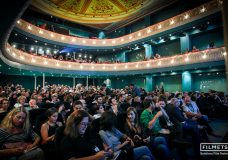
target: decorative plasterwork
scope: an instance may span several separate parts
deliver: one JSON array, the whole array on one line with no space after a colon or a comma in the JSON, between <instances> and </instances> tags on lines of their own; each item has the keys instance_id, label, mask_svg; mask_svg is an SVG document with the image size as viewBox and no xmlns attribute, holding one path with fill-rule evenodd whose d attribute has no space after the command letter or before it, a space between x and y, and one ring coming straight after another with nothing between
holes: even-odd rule
<instances>
[{"instance_id":1,"label":"decorative plasterwork","mask_svg":"<svg viewBox=\"0 0 228 160\"><path fill-rule=\"evenodd\" d=\"M83 46L98 47L116 47L122 45L126 45L129 43L139 40L148 38L153 35L181 26L202 18L214 13L215 13L221 10L222 1L214 0L198 7L171 18L153 25L146 28L130 34L120 37L112 39L95 39L81 38L72 36L64 35L56 33L46 30L40 28L23 20L18 20L16 26L19 29L34 35L42 38L60 43L66 44Z\"/></svg>"},{"instance_id":2,"label":"decorative plasterwork","mask_svg":"<svg viewBox=\"0 0 228 160\"><path fill-rule=\"evenodd\" d=\"M86 63L82 63L63 61L32 55L28 53L24 52L13 47L8 44L6 44L5 48L7 53L7 57L11 60L19 63L33 66L51 68L55 69L68 70L88 71L101 72L110 72L110 71L114 72L125 71L142 70L146 70L150 69L152 70L164 68L168 67L172 67L192 64L196 64L206 62L222 61L226 55L226 52L224 47L202 51L191 53L180 55L171 56L153 60L134 62L122 63L104 64Z\"/></svg>"},{"instance_id":3,"label":"decorative plasterwork","mask_svg":"<svg viewBox=\"0 0 228 160\"><path fill-rule=\"evenodd\" d=\"M49 14L65 19L76 22L83 23L91 24L108 23L116 22L122 20L127 17L131 15L140 11L144 8L150 4L155 2L148 0L95 0L43 0L33 0L32 5Z\"/></svg>"}]
</instances>

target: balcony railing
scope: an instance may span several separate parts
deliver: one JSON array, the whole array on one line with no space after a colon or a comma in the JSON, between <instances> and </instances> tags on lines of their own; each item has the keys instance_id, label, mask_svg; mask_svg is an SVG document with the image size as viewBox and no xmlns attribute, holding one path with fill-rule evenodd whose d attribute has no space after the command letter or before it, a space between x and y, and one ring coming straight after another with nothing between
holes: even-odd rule
<instances>
[{"instance_id":1,"label":"balcony railing","mask_svg":"<svg viewBox=\"0 0 228 160\"><path fill-rule=\"evenodd\" d=\"M180 66L185 65L189 65L206 62L223 61L225 56L226 56L226 52L224 47L195 52L167 57L145 61L135 62L119 63L107 64L85 63L70 62L47 58L39 56L32 55L28 53L17 49L8 44L5 45L8 59L19 63L24 64L40 67L44 67L49 68L65 70L86 71L111 72L109 71L116 72L120 71L149 70L147 69L153 70L161 68Z\"/></svg>"}]
</instances>

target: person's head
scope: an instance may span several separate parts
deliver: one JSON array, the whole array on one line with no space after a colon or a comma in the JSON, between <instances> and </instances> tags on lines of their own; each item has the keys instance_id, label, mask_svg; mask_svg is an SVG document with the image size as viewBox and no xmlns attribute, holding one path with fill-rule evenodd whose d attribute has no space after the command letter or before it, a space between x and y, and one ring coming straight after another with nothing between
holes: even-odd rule
<instances>
[{"instance_id":1,"label":"person's head","mask_svg":"<svg viewBox=\"0 0 228 160\"><path fill-rule=\"evenodd\" d=\"M73 104L73 109L74 111L83 110L83 106L82 102L78 100L79 101L74 101Z\"/></svg>"},{"instance_id":2,"label":"person's head","mask_svg":"<svg viewBox=\"0 0 228 160\"><path fill-rule=\"evenodd\" d=\"M129 107L127 110L127 121L133 123L131 122L138 123L138 118L136 109L133 107Z\"/></svg>"},{"instance_id":3,"label":"person's head","mask_svg":"<svg viewBox=\"0 0 228 160\"><path fill-rule=\"evenodd\" d=\"M109 102L111 106L114 106L118 104L117 100L114 98L110 98Z\"/></svg>"},{"instance_id":4,"label":"person's head","mask_svg":"<svg viewBox=\"0 0 228 160\"><path fill-rule=\"evenodd\" d=\"M18 99L18 103L22 105L23 106L24 106L26 99L26 97L24 96L19 96Z\"/></svg>"},{"instance_id":5,"label":"person's head","mask_svg":"<svg viewBox=\"0 0 228 160\"><path fill-rule=\"evenodd\" d=\"M55 92L54 94L52 94L51 98L53 102L56 102L58 98L58 96Z\"/></svg>"},{"instance_id":6,"label":"person's head","mask_svg":"<svg viewBox=\"0 0 228 160\"><path fill-rule=\"evenodd\" d=\"M141 97L137 96L134 98L134 102L138 102L141 103Z\"/></svg>"},{"instance_id":7,"label":"person's head","mask_svg":"<svg viewBox=\"0 0 228 160\"><path fill-rule=\"evenodd\" d=\"M175 107L179 107L180 105L180 101L176 98L172 98L170 102L170 104L171 104Z\"/></svg>"},{"instance_id":8,"label":"person's head","mask_svg":"<svg viewBox=\"0 0 228 160\"><path fill-rule=\"evenodd\" d=\"M130 90L134 89L135 85L134 87L134 84L130 84L129 86Z\"/></svg>"},{"instance_id":9,"label":"person's head","mask_svg":"<svg viewBox=\"0 0 228 160\"><path fill-rule=\"evenodd\" d=\"M184 100L186 105L189 105L191 102L191 97L190 96L186 96Z\"/></svg>"},{"instance_id":10,"label":"person's head","mask_svg":"<svg viewBox=\"0 0 228 160\"><path fill-rule=\"evenodd\" d=\"M52 107L53 108L49 108L46 112L46 117L47 117L49 122L54 123L56 123L58 116L58 112L56 108Z\"/></svg>"},{"instance_id":11,"label":"person's head","mask_svg":"<svg viewBox=\"0 0 228 160\"><path fill-rule=\"evenodd\" d=\"M98 95L99 96L95 96L97 97L95 98L97 102L97 104L102 104L103 103L103 99L102 96Z\"/></svg>"},{"instance_id":12,"label":"person's head","mask_svg":"<svg viewBox=\"0 0 228 160\"><path fill-rule=\"evenodd\" d=\"M80 110L76 113L72 113L70 117L67 121L66 126L64 132L64 134L73 138L77 138L78 137L83 136L86 131L88 125L90 120L89 118L89 114L85 111L84 110Z\"/></svg>"},{"instance_id":13,"label":"person's head","mask_svg":"<svg viewBox=\"0 0 228 160\"><path fill-rule=\"evenodd\" d=\"M15 108L10 111L3 120L1 124L1 127L7 130L9 130L13 128L18 128L22 129L27 133L29 133L29 129L30 125L29 121L29 117L28 113L24 107L17 107L19 108Z\"/></svg>"},{"instance_id":14,"label":"person's head","mask_svg":"<svg viewBox=\"0 0 228 160\"><path fill-rule=\"evenodd\" d=\"M1 100L1 109L4 111L8 111L9 106L9 102L8 99L4 98Z\"/></svg>"},{"instance_id":15,"label":"person's head","mask_svg":"<svg viewBox=\"0 0 228 160\"><path fill-rule=\"evenodd\" d=\"M152 100L148 99L146 99L143 101L143 106L147 109L151 109L152 111L155 107L155 104Z\"/></svg>"},{"instance_id":16,"label":"person's head","mask_svg":"<svg viewBox=\"0 0 228 160\"><path fill-rule=\"evenodd\" d=\"M36 100L34 99L30 99L29 104L30 109L31 108L35 108L36 106Z\"/></svg>"},{"instance_id":17,"label":"person's head","mask_svg":"<svg viewBox=\"0 0 228 160\"><path fill-rule=\"evenodd\" d=\"M42 95L38 95L37 98L37 103L40 103L38 104L42 103L43 99Z\"/></svg>"},{"instance_id":18,"label":"person's head","mask_svg":"<svg viewBox=\"0 0 228 160\"><path fill-rule=\"evenodd\" d=\"M116 127L117 122L117 118L115 114L113 112L109 111L105 111L102 115L100 119L100 123L101 129L106 130L110 130L108 131L112 130L113 127Z\"/></svg>"}]
</instances>

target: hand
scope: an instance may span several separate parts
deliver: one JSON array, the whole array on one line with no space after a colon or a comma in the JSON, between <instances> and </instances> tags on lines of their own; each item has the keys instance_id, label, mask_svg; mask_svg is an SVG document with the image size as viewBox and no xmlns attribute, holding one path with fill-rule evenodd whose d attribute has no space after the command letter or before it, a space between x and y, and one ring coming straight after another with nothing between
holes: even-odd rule
<instances>
[{"instance_id":1,"label":"hand","mask_svg":"<svg viewBox=\"0 0 228 160\"><path fill-rule=\"evenodd\" d=\"M193 122L194 121L197 121L197 117L193 116L195 117L192 117Z\"/></svg>"},{"instance_id":2,"label":"hand","mask_svg":"<svg viewBox=\"0 0 228 160\"><path fill-rule=\"evenodd\" d=\"M150 141L150 136L147 138L143 139L144 144L145 143L149 143Z\"/></svg>"},{"instance_id":3,"label":"hand","mask_svg":"<svg viewBox=\"0 0 228 160\"><path fill-rule=\"evenodd\" d=\"M55 137L55 135L52 135L50 140L53 141L54 141Z\"/></svg>"},{"instance_id":4,"label":"hand","mask_svg":"<svg viewBox=\"0 0 228 160\"><path fill-rule=\"evenodd\" d=\"M97 159L100 159L105 157L105 152L104 151L100 151L96 153L95 156Z\"/></svg>"},{"instance_id":5,"label":"hand","mask_svg":"<svg viewBox=\"0 0 228 160\"><path fill-rule=\"evenodd\" d=\"M138 135L136 135L135 134L134 139L139 140L143 139Z\"/></svg>"},{"instance_id":6,"label":"hand","mask_svg":"<svg viewBox=\"0 0 228 160\"><path fill-rule=\"evenodd\" d=\"M34 147L36 147L32 144L31 144L27 146L26 149L28 151L32 149Z\"/></svg>"}]
</instances>

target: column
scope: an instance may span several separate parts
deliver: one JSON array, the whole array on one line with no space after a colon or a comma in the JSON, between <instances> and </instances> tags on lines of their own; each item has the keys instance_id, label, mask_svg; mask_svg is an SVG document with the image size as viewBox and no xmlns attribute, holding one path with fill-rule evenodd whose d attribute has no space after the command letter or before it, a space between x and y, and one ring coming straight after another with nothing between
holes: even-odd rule
<instances>
[{"instance_id":1,"label":"column","mask_svg":"<svg viewBox=\"0 0 228 160\"><path fill-rule=\"evenodd\" d=\"M45 87L45 74L43 72L43 90Z\"/></svg>"},{"instance_id":2,"label":"column","mask_svg":"<svg viewBox=\"0 0 228 160\"><path fill-rule=\"evenodd\" d=\"M223 23L224 29L223 27L224 31L223 29L224 33L224 45L226 49L226 53L227 53L228 43L228 19L226 15L228 14L228 10L227 9L228 5L228 1L226 0L224 0L223 3L222 9ZM228 83L228 60L227 62L228 58L228 54L225 55L225 61L226 73L226 77L227 85ZM227 94L228 92L228 85L227 86Z\"/></svg>"},{"instance_id":3,"label":"column","mask_svg":"<svg viewBox=\"0 0 228 160\"><path fill-rule=\"evenodd\" d=\"M75 87L75 77L73 77L73 90Z\"/></svg>"},{"instance_id":4,"label":"column","mask_svg":"<svg viewBox=\"0 0 228 160\"><path fill-rule=\"evenodd\" d=\"M188 91L192 91L192 76L190 72L188 71L186 71L182 73L182 90L183 92Z\"/></svg>"},{"instance_id":5,"label":"column","mask_svg":"<svg viewBox=\"0 0 228 160\"><path fill-rule=\"evenodd\" d=\"M145 90L148 92L152 91L154 87L154 77L153 79L152 75L146 75L146 79L145 82L146 80L145 85Z\"/></svg>"},{"instance_id":6,"label":"column","mask_svg":"<svg viewBox=\"0 0 228 160\"><path fill-rule=\"evenodd\" d=\"M34 90L36 90L37 82L37 78L38 77L34 76Z\"/></svg>"},{"instance_id":7,"label":"column","mask_svg":"<svg viewBox=\"0 0 228 160\"><path fill-rule=\"evenodd\" d=\"M151 24L151 20L150 15L146 16L144 19L144 23L146 27L150 26Z\"/></svg>"},{"instance_id":8,"label":"column","mask_svg":"<svg viewBox=\"0 0 228 160\"><path fill-rule=\"evenodd\" d=\"M88 91L88 75L86 78L86 85Z\"/></svg>"},{"instance_id":9,"label":"column","mask_svg":"<svg viewBox=\"0 0 228 160\"><path fill-rule=\"evenodd\" d=\"M148 59L152 57L150 56L154 56L153 50L151 45L147 44L144 44L145 52L145 58L149 58Z\"/></svg>"},{"instance_id":10,"label":"column","mask_svg":"<svg viewBox=\"0 0 228 160\"><path fill-rule=\"evenodd\" d=\"M187 35L183 37L180 37L180 41L181 53L185 53L185 52L188 50L186 49L191 50L191 41L189 35Z\"/></svg>"}]
</instances>

